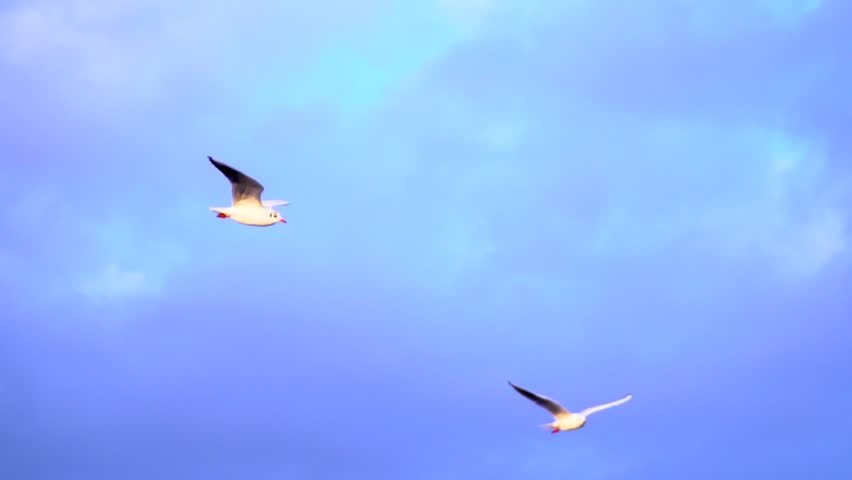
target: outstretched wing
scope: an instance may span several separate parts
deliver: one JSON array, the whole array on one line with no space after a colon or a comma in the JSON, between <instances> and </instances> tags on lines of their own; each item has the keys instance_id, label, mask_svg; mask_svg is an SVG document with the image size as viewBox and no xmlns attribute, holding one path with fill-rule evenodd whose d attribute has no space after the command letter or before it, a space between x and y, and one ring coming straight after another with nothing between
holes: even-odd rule
<instances>
[{"instance_id":1,"label":"outstretched wing","mask_svg":"<svg viewBox=\"0 0 852 480\"><path fill-rule=\"evenodd\" d=\"M208 156L209 161L229 180L232 186L232 198L234 206L250 204L260 206L261 202L260 198L264 188L261 184L252 178L233 168Z\"/></svg>"},{"instance_id":2,"label":"outstretched wing","mask_svg":"<svg viewBox=\"0 0 852 480\"><path fill-rule=\"evenodd\" d=\"M583 416L587 416L600 411L624 404L625 403L632 399L632 394L628 394L620 399L612 402L600 405L587 408L580 412Z\"/></svg>"},{"instance_id":3,"label":"outstretched wing","mask_svg":"<svg viewBox=\"0 0 852 480\"><path fill-rule=\"evenodd\" d=\"M263 200L261 204L265 207L271 208L277 206L285 206L289 205L289 201L281 200Z\"/></svg>"},{"instance_id":4,"label":"outstretched wing","mask_svg":"<svg viewBox=\"0 0 852 480\"><path fill-rule=\"evenodd\" d=\"M528 399L545 409L555 417L558 417L570 414L570 413L555 401L547 397L531 392L516 385L509 381L509 385L519 393Z\"/></svg>"}]
</instances>

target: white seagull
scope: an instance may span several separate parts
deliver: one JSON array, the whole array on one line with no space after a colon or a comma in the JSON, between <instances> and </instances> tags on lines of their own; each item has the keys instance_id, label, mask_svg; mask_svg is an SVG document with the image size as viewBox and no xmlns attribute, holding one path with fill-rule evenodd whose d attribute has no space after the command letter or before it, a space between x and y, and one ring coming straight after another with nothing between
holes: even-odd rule
<instances>
[{"instance_id":1,"label":"white seagull","mask_svg":"<svg viewBox=\"0 0 852 480\"><path fill-rule=\"evenodd\" d=\"M517 392L547 410L550 414L554 416L555 421L541 426L551 429L553 434L563 431L575 430L581 428L586 424L588 416L594 413L620 405L632 399L632 395L628 394L620 399L609 403L587 408L578 413L572 413L568 411L555 401L547 397L536 394L513 384L510 380L509 385L513 387Z\"/></svg>"},{"instance_id":2,"label":"white seagull","mask_svg":"<svg viewBox=\"0 0 852 480\"><path fill-rule=\"evenodd\" d=\"M281 215L271 207L282 205L287 206L289 202L281 200L269 200L261 201L261 197L264 187L254 179L231 167L208 156L209 161L229 180L232 186L232 207L210 207L211 211L217 212L217 218L229 218L240 224L255 226L269 226L279 223L288 223Z\"/></svg>"}]
</instances>

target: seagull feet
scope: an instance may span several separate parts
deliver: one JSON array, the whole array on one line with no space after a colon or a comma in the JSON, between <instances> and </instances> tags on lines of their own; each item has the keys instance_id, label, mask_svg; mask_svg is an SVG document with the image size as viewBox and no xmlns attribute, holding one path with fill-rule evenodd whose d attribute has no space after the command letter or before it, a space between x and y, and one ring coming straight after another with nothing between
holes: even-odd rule
<instances>
[{"instance_id":1,"label":"seagull feet","mask_svg":"<svg viewBox=\"0 0 852 480\"><path fill-rule=\"evenodd\" d=\"M220 218L225 219L223 218L228 218L228 215L220 212L220 213L217 214L217 217Z\"/></svg>"},{"instance_id":2,"label":"seagull feet","mask_svg":"<svg viewBox=\"0 0 852 480\"><path fill-rule=\"evenodd\" d=\"M552 429L551 434L555 434L560 432L560 429L557 428L553 430Z\"/></svg>"}]
</instances>

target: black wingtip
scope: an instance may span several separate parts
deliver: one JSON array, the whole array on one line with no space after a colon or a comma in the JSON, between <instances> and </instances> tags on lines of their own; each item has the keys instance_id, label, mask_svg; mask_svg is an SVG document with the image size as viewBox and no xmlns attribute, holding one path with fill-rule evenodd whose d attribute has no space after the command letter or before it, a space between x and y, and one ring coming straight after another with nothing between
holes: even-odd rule
<instances>
[{"instance_id":1,"label":"black wingtip","mask_svg":"<svg viewBox=\"0 0 852 480\"><path fill-rule=\"evenodd\" d=\"M224 173L226 172L222 171L223 167L229 167L225 164L215 159L211 156L208 155L207 157L211 164Z\"/></svg>"}]
</instances>

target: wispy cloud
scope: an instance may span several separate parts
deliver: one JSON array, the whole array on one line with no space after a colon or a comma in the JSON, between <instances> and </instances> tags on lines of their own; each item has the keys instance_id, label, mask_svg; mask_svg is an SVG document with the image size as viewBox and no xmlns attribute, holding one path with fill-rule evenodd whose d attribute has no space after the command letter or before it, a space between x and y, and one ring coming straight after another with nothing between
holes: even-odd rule
<instances>
[{"instance_id":1,"label":"wispy cloud","mask_svg":"<svg viewBox=\"0 0 852 480\"><path fill-rule=\"evenodd\" d=\"M780 235L768 253L778 258L783 271L794 278L807 278L818 274L824 269L829 267L835 262L844 260L848 253L851 237L846 216L836 208L828 207L820 211L810 215L808 219L784 235Z\"/></svg>"},{"instance_id":2,"label":"wispy cloud","mask_svg":"<svg viewBox=\"0 0 852 480\"><path fill-rule=\"evenodd\" d=\"M100 265L95 271L83 272L78 290L93 299L119 299L138 294L155 294L161 291L171 274L188 260L188 253L181 245L165 237L144 232L136 223L122 220L94 219L84 223L82 234L94 248L86 253L87 265Z\"/></svg>"},{"instance_id":3,"label":"wispy cloud","mask_svg":"<svg viewBox=\"0 0 852 480\"><path fill-rule=\"evenodd\" d=\"M155 61L151 46L156 47L161 39L149 39L144 48L120 32L121 24L132 14L142 11L140 3L133 1L104 2L75 0L67 2L46 1L29 3L0 14L0 51L7 61L16 67L38 72L49 78L61 77L63 82L52 82L66 100L80 100L91 107L102 104L95 99L109 98L113 107L128 102L149 101L159 93L162 66ZM51 71L41 72L46 65Z\"/></svg>"},{"instance_id":4,"label":"wispy cloud","mask_svg":"<svg viewBox=\"0 0 852 480\"><path fill-rule=\"evenodd\" d=\"M842 296L851 234L848 100L849 2L778 0L634 1L616 0L353 0L210 2L75 0L15 0L0 10L0 117L10 136L6 211L0 218L0 279L13 322L0 321L3 368L20 381L7 391L24 410L36 404L40 416L12 415L7 423L23 478L78 475L85 460L97 458L101 478L178 478L199 469L261 477L280 474L282 463L308 478L370 477L527 478L549 470L573 439L583 438L568 476L614 479L654 471L664 480L707 470L706 456L720 438L749 437L719 452L729 461L715 470L746 471L773 453L741 449L808 393L844 397L836 381L848 359L848 303ZM608 416L576 437L545 438L503 377L507 375L570 389L579 404L636 387L637 403ZM285 228L254 229L215 219L205 208L228 199L227 181L204 160L215 153L264 182L270 195L294 201ZM753 398L784 385L773 413L755 404L727 424L712 424L695 442L675 442L680 420L732 393ZM291 394L294 383L315 392L322 403L343 395L362 414L343 419L342 430L367 434L363 453L341 436L321 435L305 446L305 434L322 423L322 408ZM780 465L766 461L767 476L847 465L820 455L822 444ZM395 406L429 405L412 425L398 424L375 394L393 396ZM642 436L646 452L629 441L649 417L661 420ZM109 330L117 314L132 322L132 331ZM445 425L467 425L449 445ZM653 405L686 405L660 416ZM732 382L719 368L742 375L743 383ZM144 460L122 454L148 448ZM417 429L405 445L393 439ZM476 404L478 412L448 407Z\"/></svg>"},{"instance_id":5,"label":"wispy cloud","mask_svg":"<svg viewBox=\"0 0 852 480\"><path fill-rule=\"evenodd\" d=\"M452 21L471 31L479 29L487 19L488 16L500 2L500 0L438 0L439 5Z\"/></svg>"},{"instance_id":6,"label":"wispy cloud","mask_svg":"<svg viewBox=\"0 0 852 480\"><path fill-rule=\"evenodd\" d=\"M143 272L125 269L115 264L110 263L105 265L99 270L81 280L78 285L78 291L85 296L96 302L118 300L145 294L159 293L159 285L151 283L150 279Z\"/></svg>"},{"instance_id":7,"label":"wispy cloud","mask_svg":"<svg viewBox=\"0 0 852 480\"><path fill-rule=\"evenodd\" d=\"M779 273L797 278L806 278L820 273L843 255L850 241L842 193L849 180L834 174L827 169L829 163L818 143L780 132L756 135L760 143L756 159L764 169L763 181L758 177L750 190L750 196L739 203L727 205L728 220L717 233L720 244L739 245L741 255L763 256Z\"/></svg>"},{"instance_id":8,"label":"wispy cloud","mask_svg":"<svg viewBox=\"0 0 852 480\"><path fill-rule=\"evenodd\" d=\"M625 256L641 252L657 254L682 242L700 242L709 251L735 262L761 262L766 269L782 275L804 278L819 274L843 254L850 240L844 211L842 191L849 179L836 176L826 168L828 164L818 143L802 139L783 131L750 128L742 125L714 126L684 123L649 126L650 145L662 147L658 154L661 163L656 166L644 165L658 172L659 178L626 189L615 204L600 217L599 227L593 231L594 248L599 254ZM629 197L637 193L637 187L648 192L642 196L656 199L642 205L630 204ZM725 145L728 151L709 147L714 143Z\"/></svg>"},{"instance_id":9,"label":"wispy cloud","mask_svg":"<svg viewBox=\"0 0 852 480\"><path fill-rule=\"evenodd\" d=\"M66 299L78 293L96 301L117 300L139 294L157 294L172 272L186 261L188 254L180 243L158 231L145 231L135 222L110 216L109 212L82 207L81 203L61 196L57 190L42 186L31 190L13 191L15 200L10 202L9 214L0 220L9 233L0 245L0 280L13 291L19 292L19 298L46 304L55 299ZM39 295L31 295L38 285ZM41 236L33 237L33 232L41 232Z\"/></svg>"},{"instance_id":10,"label":"wispy cloud","mask_svg":"<svg viewBox=\"0 0 852 480\"><path fill-rule=\"evenodd\" d=\"M759 4L776 22L788 26L802 20L808 16L817 12L824 4L824 0L760 0Z\"/></svg>"},{"instance_id":11,"label":"wispy cloud","mask_svg":"<svg viewBox=\"0 0 852 480\"><path fill-rule=\"evenodd\" d=\"M302 59L296 68L279 76L268 76L261 80L262 85L253 96L258 109L267 110L271 106L293 108L319 107L344 116L374 111L407 82L415 78L428 67L438 61L463 38L461 32L439 12L431 2L389 5L372 21L357 23L340 32L335 32L338 42L320 46L313 56Z\"/></svg>"}]
</instances>

